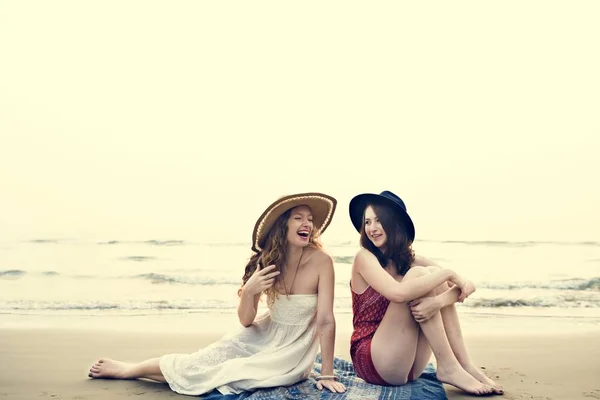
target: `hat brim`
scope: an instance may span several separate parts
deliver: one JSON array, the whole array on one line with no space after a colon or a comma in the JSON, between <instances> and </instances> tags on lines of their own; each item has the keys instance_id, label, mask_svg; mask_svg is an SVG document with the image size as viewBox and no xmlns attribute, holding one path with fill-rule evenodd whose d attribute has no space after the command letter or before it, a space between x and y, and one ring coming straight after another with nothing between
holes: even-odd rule
<instances>
[{"instance_id":1,"label":"hat brim","mask_svg":"<svg viewBox=\"0 0 600 400\"><path fill-rule=\"evenodd\" d=\"M337 203L336 199L328 195L320 193L302 193L282 197L269 206L263 213L257 221L253 230L252 243L252 251L257 252L262 251L266 237L276 220L285 212L295 207L304 205L310 207L313 218L313 224L318 236L322 234L330 224L336 208Z\"/></svg>"},{"instance_id":2,"label":"hat brim","mask_svg":"<svg viewBox=\"0 0 600 400\"><path fill-rule=\"evenodd\" d=\"M385 204L394 210L400 218L405 227L406 227L407 235L411 242L414 241L415 235L415 228L412 220L406 211L392 200L378 194L365 193L356 196L350 201L349 208L350 218L356 230L360 233L362 225L364 212L368 204Z\"/></svg>"}]
</instances>

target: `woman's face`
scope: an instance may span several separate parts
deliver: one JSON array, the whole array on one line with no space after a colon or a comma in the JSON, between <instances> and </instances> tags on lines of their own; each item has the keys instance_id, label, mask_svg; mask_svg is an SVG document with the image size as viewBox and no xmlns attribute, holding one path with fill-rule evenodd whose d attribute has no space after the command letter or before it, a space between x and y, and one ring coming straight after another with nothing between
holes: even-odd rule
<instances>
[{"instance_id":1,"label":"woman's face","mask_svg":"<svg viewBox=\"0 0 600 400\"><path fill-rule=\"evenodd\" d=\"M385 232L372 206L368 206L365 211L364 229L367 236L376 247L382 250L385 250L385 245L387 242L387 237Z\"/></svg>"},{"instance_id":2,"label":"woman's face","mask_svg":"<svg viewBox=\"0 0 600 400\"><path fill-rule=\"evenodd\" d=\"M288 226L287 235L287 240L289 244L301 247L308 246L312 232L314 228L313 223L313 217L310 208L306 206L298 206L292 209L287 225Z\"/></svg>"}]
</instances>

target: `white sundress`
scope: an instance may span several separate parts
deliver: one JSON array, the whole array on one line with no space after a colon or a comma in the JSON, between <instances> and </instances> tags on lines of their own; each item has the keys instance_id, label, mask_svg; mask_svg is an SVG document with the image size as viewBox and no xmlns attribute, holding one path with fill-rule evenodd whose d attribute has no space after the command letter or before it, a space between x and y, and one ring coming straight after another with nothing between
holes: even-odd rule
<instances>
[{"instance_id":1,"label":"white sundress","mask_svg":"<svg viewBox=\"0 0 600 400\"><path fill-rule=\"evenodd\" d=\"M318 349L318 343L316 335L316 323L317 295L279 295L266 312L258 317L251 326L226 335L220 340L192 354L168 354L160 358L160 369L171 389L178 393L188 395L198 395L210 392L216 388L221 394L235 394L260 388L291 385L307 378L311 373Z\"/></svg>"}]
</instances>

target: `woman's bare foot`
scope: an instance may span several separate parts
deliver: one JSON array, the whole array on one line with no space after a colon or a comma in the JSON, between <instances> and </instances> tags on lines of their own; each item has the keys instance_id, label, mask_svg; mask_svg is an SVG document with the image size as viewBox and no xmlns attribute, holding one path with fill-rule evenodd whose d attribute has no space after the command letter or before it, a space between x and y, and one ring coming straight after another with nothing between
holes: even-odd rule
<instances>
[{"instance_id":1,"label":"woman's bare foot","mask_svg":"<svg viewBox=\"0 0 600 400\"><path fill-rule=\"evenodd\" d=\"M88 375L89 377L97 379L129 379L133 378L128 375L128 371L132 366L132 364L105 358L101 359L92 366Z\"/></svg>"},{"instance_id":2,"label":"woman's bare foot","mask_svg":"<svg viewBox=\"0 0 600 400\"><path fill-rule=\"evenodd\" d=\"M498 383L497 383L485 375L481 369L472 364L469 364L462 367L466 370L466 371L476 379L481 382L490 386L494 389L494 393L499 394L504 394L503 387Z\"/></svg>"},{"instance_id":3,"label":"woman's bare foot","mask_svg":"<svg viewBox=\"0 0 600 400\"><path fill-rule=\"evenodd\" d=\"M472 376L460 366L448 370L438 367L436 374L437 378L442 382L452 385L468 393L476 395L485 395L493 392L493 387L479 381Z\"/></svg>"}]
</instances>

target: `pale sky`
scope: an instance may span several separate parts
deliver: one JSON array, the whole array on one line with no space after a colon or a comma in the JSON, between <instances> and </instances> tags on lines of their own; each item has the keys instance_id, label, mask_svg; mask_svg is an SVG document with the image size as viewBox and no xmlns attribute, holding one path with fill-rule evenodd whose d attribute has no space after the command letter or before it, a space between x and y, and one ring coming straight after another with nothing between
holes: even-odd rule
<instances>
[{"instance_id":1,"label":"pale sky","mask_svg":"<svg viewBox=\"0 0 600 400\"><path fill-rule=\"evenodd\" d=\"M66 1L15 1L0 1L0 239L68 238L119 239L171 239L248 242L256 217L277 197L294 192L323 191L338 198L338 211L324 242L356 239L346 211L350 198L359 193L392 190L404 199L415 222L417 239L451 240L600 240L600 189L598 184L600 137L600 3L593 1L330 2Z\"/></svg>"}]
</instances>

